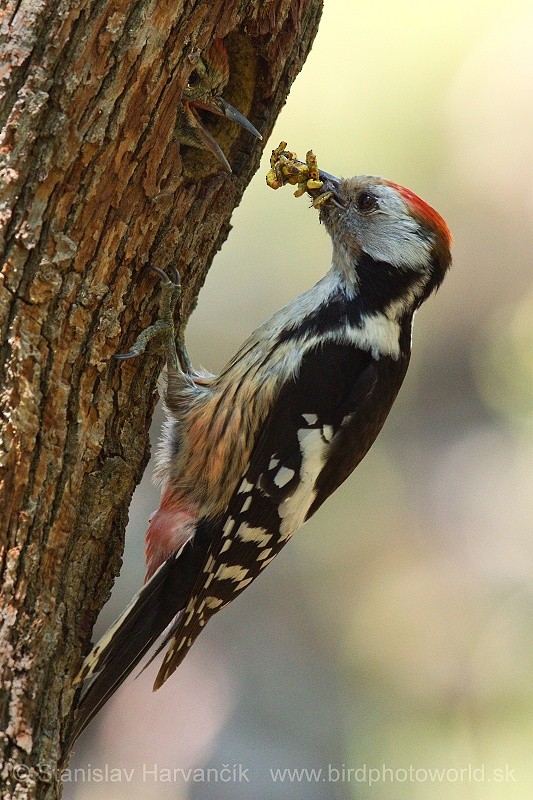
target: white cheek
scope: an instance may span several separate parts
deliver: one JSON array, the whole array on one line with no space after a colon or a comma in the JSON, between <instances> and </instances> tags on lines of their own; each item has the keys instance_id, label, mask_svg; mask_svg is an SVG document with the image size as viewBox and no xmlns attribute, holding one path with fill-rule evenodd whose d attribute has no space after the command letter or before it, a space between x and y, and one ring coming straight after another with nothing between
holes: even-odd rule
<instances>
[{"instance_id":1,"label":"white cheek","mask_svg":"<svg viewBox=\"0 0 533 800\"><path fill-rule=\"evenodd\" d=\"M361 227L359 237L362 248L373 260L383 261L395 267L400 268L406 266L423 270L427 265L431 250L431 243L417 236L417 226L413 219L393 219L385 216L381 218L377 216L366 221Z\"/></svg>"}]
</instances>

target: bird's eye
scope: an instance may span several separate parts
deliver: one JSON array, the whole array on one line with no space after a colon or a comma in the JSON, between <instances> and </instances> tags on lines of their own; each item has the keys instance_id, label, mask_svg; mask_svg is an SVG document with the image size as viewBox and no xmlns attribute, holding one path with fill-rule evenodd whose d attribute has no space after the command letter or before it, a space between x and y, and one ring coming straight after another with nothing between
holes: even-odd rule
<instances>
[{"instance_id":1,"label":"bird's eye","mask_svg":"<svg viewBox=\"0 0 533 800\"><path fill-rule=\"evenodd\" d=\"M361 192L356 199L356 206L358 210L362 213L369 213L378 209L379 206L377 198L369 192Z\"/></svg>"},{"instance_id":2,"label":"bird's eye","mask_svg":"<svg viewBox=\"0 0 533 800\"><path fill-rule=\"evenodd\" d=\"M187 88L191 88L197 86L199 83L201 79L199 73L195 70L193 70L189 76L187 86Z\"/></svg>"}]
</instances>

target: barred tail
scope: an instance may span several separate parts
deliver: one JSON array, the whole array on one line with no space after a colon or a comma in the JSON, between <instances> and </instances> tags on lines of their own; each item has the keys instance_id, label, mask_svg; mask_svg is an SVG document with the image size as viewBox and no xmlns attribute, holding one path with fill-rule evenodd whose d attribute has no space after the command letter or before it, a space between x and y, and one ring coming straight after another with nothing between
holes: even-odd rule
<instances>
[{"instance_id":1,"label":"barred tail","mask_svg":"<svg viewBox=\"0 0 533 800\"><path fill-rule=\"evenodd\" d=\"M102 707L124 681L173 619L178 616L186 605L210 544L210 526L202 525L196 535L171 557L167 559L138 593L123 613L88 654L75 681L78 685L92 678L80 701L69 741L71 746Z\"/></svg>"}]
</instances>

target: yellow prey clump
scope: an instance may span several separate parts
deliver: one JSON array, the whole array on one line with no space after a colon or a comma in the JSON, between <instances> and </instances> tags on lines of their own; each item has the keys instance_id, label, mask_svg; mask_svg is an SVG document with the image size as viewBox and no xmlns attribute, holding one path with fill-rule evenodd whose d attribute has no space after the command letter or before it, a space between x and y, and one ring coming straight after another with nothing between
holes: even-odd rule
<instances>
[{"instance_id":1,"label":"yellow prey clump","mask_svg":"<svg viewBox=\"0 0 533 800\"><path fill-rule=\"evenodd\" d=\"M282 141L279 146L273 150L270 161L271 167L266 177L267 186L276 190L287 183L298 187L294 194L297 198L307 193L313 198L313 207L319 207L332 196L331 192L318 193L324 183L320 179L316 156L311 150L307 152L305 164L298 160L296 153L285 150L287 143Z\"/></svg>"}]
</instances>

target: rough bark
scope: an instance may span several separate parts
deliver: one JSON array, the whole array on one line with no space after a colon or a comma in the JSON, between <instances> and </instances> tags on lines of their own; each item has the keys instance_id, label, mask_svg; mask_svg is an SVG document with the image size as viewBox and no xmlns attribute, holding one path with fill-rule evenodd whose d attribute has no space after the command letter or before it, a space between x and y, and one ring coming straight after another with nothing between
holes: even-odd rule
<instances>
[{"instance_id":1,"label":"rough bark","mask_svg":"<svg viewBox=\"0 0 533 800\"><path fill-rule=\"evenodd\" d=\"M120 363L111 356L128 348L138 332L155 318L158 279L140 272L147 261L166 269L176 264L183 277L183 320L187 319L213 257L230 231L229 218L259 162L261 145L232 123L213 119L208 124L232 162L234 175L226 175L206 153L181 150L173 134L177 104L196 58L215 37L226 39L232 74L225 96L254 122L266 138L310 47L320 18L322 0L215 0L195 2L152 0L6 0L0 13L2 62L0 77L1 159L0 250L3 267L0 288L1 408L2 412L0 549L2 578L0 649L0 762L2 798L57 798L61 789L54 773L69 725L74 694L71 682L90 639L92 626L119 569L129 500L148 460L148 430L161 358L154 356Z\"/></svg>"}]
</instances>

